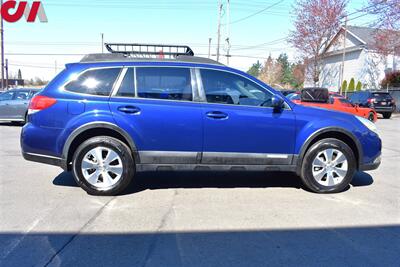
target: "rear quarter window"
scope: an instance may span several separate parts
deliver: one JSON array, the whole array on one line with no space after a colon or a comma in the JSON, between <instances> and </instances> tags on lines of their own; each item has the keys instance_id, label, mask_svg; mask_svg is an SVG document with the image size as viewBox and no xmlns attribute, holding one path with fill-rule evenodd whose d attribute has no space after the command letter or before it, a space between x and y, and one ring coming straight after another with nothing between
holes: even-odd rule
<instances>
[{"instance_id":1,"label":"rear quarter window","mask_svg":"<svg viewBox=\"0 0 400 267\"><path fill-rule=\"evenodd\" d=\"M105 96L109 96L112 90L114 84L119 75L121 68L107 68L103 69L97 69L89 70L83 73L76 79L68 83L64 88L68 91L78 93L94 95Z\"/></svg>"}]
</instances>

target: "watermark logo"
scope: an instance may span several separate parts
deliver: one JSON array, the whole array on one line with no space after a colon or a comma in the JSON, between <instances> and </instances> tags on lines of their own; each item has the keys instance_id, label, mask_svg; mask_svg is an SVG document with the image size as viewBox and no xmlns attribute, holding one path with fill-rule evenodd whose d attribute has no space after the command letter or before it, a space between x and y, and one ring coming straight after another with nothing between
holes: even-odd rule
<instances>
[{"instance_id":1,"label":"watermark logo","mask_svg":"<svg viewBox=\"0 0 400 267\"><path fill-rule=\"evenodd\" d=\"M13 23L18 21L24 16L27 22L34 23L37 17L40 22L44 23L48 22L48 21L43 5L40 1L36 1L32 2L32 6L31 7L27 1L14 1L10 0L3 3L1 7L1 15L4 20L8 22Z\"/></svg>"}]
</instances>

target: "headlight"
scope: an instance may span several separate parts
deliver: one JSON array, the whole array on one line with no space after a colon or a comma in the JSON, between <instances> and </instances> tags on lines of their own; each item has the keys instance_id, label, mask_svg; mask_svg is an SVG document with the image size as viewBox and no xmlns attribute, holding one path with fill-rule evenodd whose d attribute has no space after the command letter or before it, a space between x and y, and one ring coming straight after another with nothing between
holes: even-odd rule
<instances>
[{"instance_id":1,"label":"headlight","mask_svg":"<svg viewBox=\"0 0 400 267\"><path fill-rule=\"evenodd\" d=\"M376 125L372 122L367 119L363 118L364 117L354 116L370 130L377 134L378 134L378 131Z\"/></svg>"}]
</instances>

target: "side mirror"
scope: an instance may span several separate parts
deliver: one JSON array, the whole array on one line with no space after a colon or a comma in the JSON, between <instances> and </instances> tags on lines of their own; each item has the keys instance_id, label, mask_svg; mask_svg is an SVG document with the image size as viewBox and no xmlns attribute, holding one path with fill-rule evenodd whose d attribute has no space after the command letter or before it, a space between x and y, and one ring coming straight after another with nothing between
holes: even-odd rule
<instances>
[{"instance_id":1,"label":"side mirror","mask_svg":"<svg viewBox=\"0 0 400 267\"><path fill-rule=\"evenodd\" d=\"M272 95L271 102L271 106L273 107L275 111L279 111L283 108L284 102L283 98L279 97L281 96L275 95L273 97Z\"/></svg>"}]
</instances>

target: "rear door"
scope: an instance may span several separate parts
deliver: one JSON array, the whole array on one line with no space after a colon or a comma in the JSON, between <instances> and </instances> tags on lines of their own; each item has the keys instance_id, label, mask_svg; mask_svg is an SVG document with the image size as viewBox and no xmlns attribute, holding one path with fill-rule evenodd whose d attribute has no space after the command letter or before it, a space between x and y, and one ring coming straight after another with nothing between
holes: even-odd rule
<instances>
[{"instance_id":1,"label":"rear door","mask_svg":"<svg viewBox=\"0 0 400 267\"><path fill-rule=\"evenodd\" d=\"M207 102L203 110L204 136L204 149L202 163L209 164L246 165L252 164L259 165L286 165L291 164L293 155L295 139L295 116L289 106L280 112L275 112L271 106L272 93L264 88L245 77L233 73L217 70L201 69L200 72L205 95Z\"/></svg>"},{"instance_id":2,"label":"rear door","mask_svg":"<svg viewBox=\"0 0 400 267\"><path fill-rule=\"evenodd\" d=\"M198 162L202 149L202 113L201 104L193 101L194 97L193 93L195 85L192 81L192 72L190 68L178 67L134 67L125 69L125 73L118 91L114 92L109 102L114 118L118 125L128 131L134 141L139 152L141 164L194 164Z\"/></svg>"}]
</instances>

